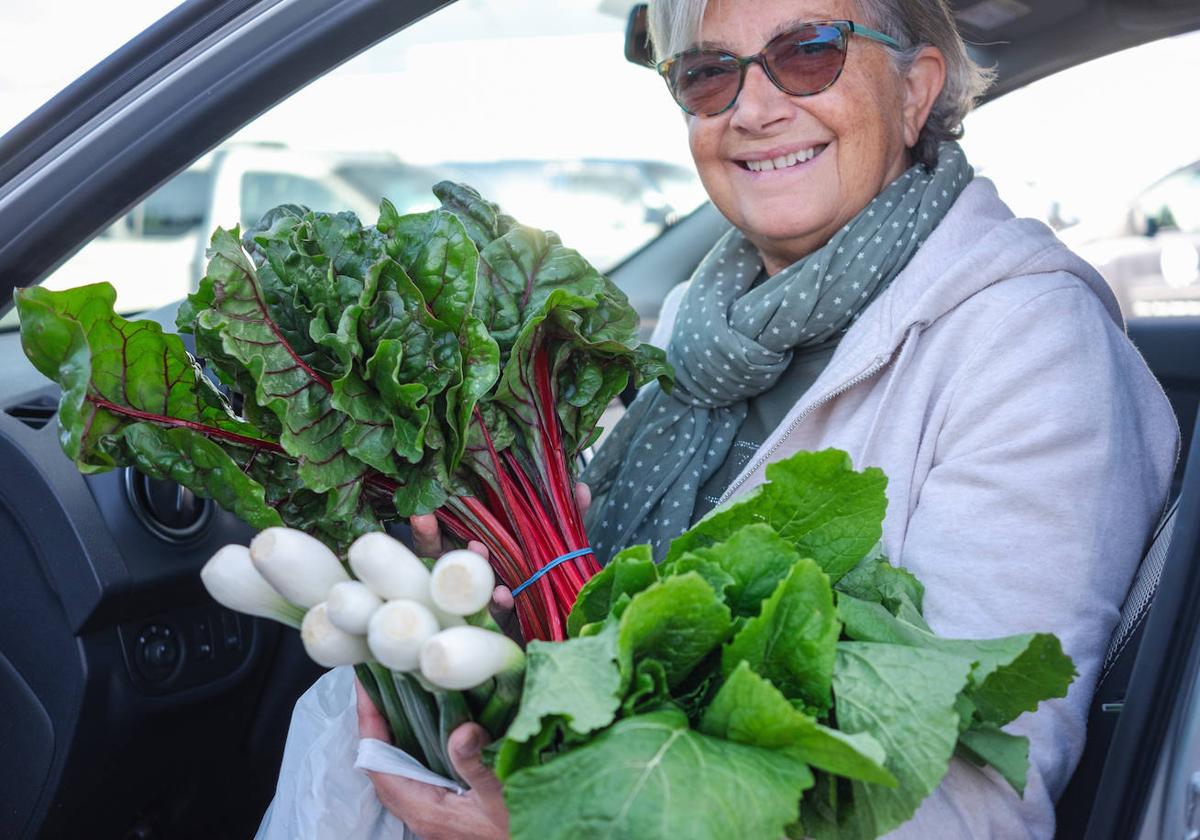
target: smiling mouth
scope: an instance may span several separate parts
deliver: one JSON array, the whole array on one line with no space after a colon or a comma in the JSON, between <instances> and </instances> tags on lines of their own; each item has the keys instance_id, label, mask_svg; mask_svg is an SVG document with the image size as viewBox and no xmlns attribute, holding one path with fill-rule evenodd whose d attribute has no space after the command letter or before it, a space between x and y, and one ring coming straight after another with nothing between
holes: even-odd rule
<instances>
[{"instance_id":1,"label":"smiling mouth","mask_svg":"<svg viewBox=\"0 0 1200 840\"><path fill-rule=\"evenodd\" d=\"M736 161L740 167L752 172L760 172L787 169L811 160L827 148L827 144L822 144L801 151L763 160L746 160Z\"/></svg>"}]
</instances>

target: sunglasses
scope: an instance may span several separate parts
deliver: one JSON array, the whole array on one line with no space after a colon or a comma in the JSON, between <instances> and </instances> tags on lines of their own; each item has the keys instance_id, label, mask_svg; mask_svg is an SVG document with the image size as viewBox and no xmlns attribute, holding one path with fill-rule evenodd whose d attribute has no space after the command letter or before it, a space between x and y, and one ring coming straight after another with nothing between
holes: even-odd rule
<instances>
[{"instance_id":1,"label":"sunglasses","mask_svg":"<svg viewBox=\"0 0 1200 840\"><path fill-rule=\"evenodd\" d=\"M901 49L900 44L889 36L848 20L807 22L772 39L755 55L743 57L721 50L698 48L683 51L657 64L657 70L663 77L673 98L686 113L701 116L716 116L733 106L743 87L748 66L753 63L759 64L773 84L782 91L792 96L807 96L819 93L833 85L839 77L844 66L848 40L851 35L858 35L877 41L895 49Z\"/></svg>"}]
</instances>

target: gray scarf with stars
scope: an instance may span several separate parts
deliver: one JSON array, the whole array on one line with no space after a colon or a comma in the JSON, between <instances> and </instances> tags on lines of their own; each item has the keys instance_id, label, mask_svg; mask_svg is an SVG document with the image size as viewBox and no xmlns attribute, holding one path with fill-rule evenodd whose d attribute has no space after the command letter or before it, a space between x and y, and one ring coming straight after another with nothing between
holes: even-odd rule
<instances>
[{"instance_id":1,"label":"gray scarf with stars","mask_svg":"<svg viewBox=\"0 0 1200 840\"><path fill-rule=\"evenodd\" d=\"M657 559L664 555L670 541L689 526L699 489L723 462L747 413L748 400L772 387L789 364L794 348L818 345L843 332L903 268L946 213L974 174L957 143L942 143L935 170L916 164L890 184L822 247L752 288L762 268L761 256L740 231L732 228L714 247L695 272L681 302L667 352L676 374L675 388L668 395L654 383L643 388L583 474L598 500L587 515L587 531L597 557L603 564L625 546L649 542Z\"/></svg>"}]
</instances>

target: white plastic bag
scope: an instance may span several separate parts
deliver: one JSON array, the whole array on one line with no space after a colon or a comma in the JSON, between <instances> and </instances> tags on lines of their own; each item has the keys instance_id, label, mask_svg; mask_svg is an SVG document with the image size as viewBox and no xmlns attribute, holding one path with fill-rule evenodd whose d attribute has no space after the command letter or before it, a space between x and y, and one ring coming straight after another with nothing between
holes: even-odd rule
<instances>
[{"instance_id":1,"label":"white plastic bag","mask_svg":"<svg viewBox=\"0 0 1200 840\"><path fill-rule=\"evenodd\" d=\"M458 784L428 770L408 753L376 739L359 739L353 667L338 667L323 676L296 702L287 738L275 797L265 814L254 840L418 840L417 836L382 806L365 771L381 771L462 792Z\"/></svg>"}]
</instances>

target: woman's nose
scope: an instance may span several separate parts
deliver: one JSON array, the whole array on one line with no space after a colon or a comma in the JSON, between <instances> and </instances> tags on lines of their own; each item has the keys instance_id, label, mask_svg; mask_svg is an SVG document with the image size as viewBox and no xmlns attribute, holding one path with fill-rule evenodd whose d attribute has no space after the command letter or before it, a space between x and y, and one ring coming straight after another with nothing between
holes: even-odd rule
<instances>
[{"instance_id":1,"label":"woman's nose","mask_svg":"<svg viewBox=\"0 0 1200 840\"><path fill-rule=\"evenodd\" d=\"M767 75L765 70L757 61L747 67L743 87L732 109L731 123L733 127L751 131L758 131L787 116L792 107L791 97L775 85Z\"/></svg>"}]
</instances>

